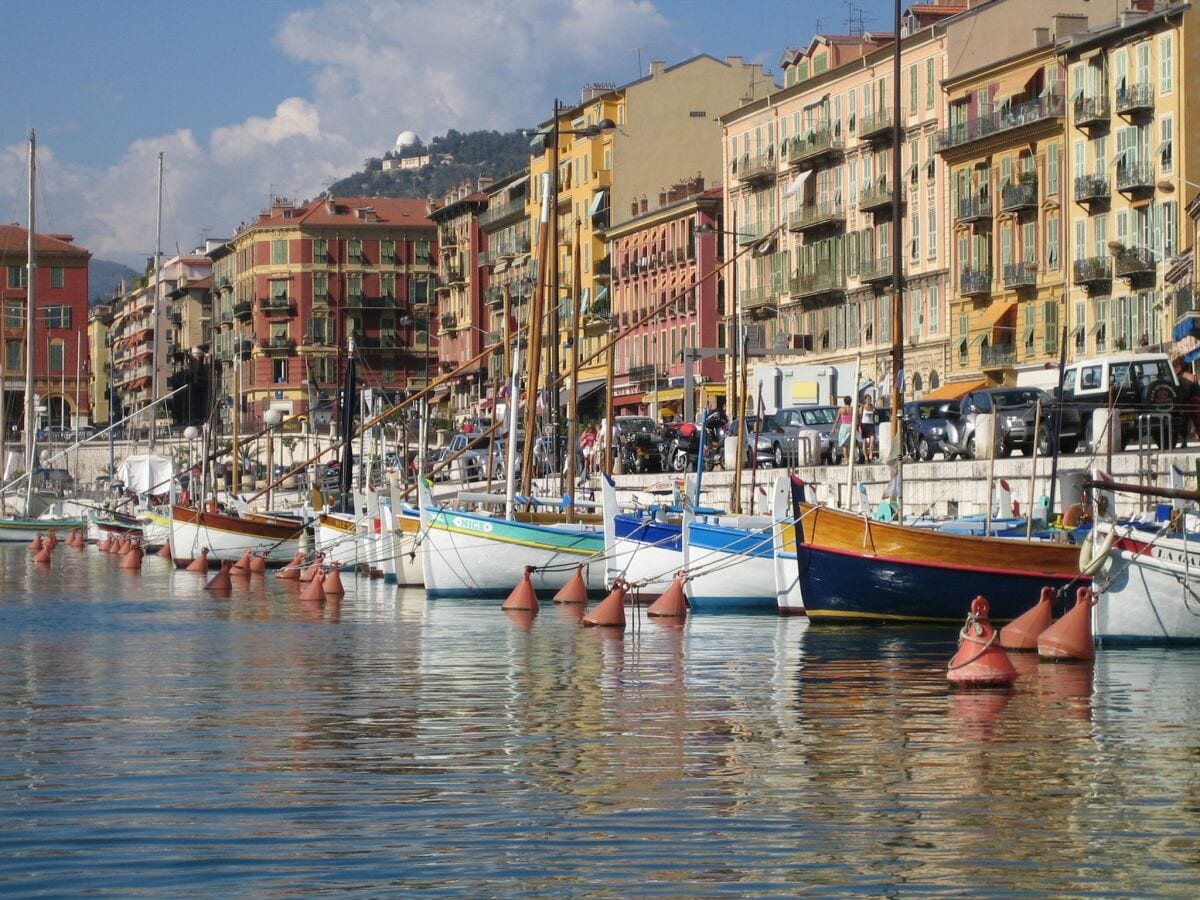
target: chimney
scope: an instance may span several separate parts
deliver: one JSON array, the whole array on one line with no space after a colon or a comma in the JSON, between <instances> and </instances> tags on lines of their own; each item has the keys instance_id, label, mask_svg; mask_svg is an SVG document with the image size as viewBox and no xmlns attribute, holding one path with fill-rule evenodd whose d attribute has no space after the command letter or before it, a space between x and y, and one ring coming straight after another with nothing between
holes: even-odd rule
<instances>
[{"instance_id":1,"label":"chimney","mask_svg":"<svg viewBox=\"0 0 1200 900\"><path fill-rule=\"evenodd\" d=\"M1042 47L1049 43L1050 39L1050 31L1048 27L1044 26L1040 26L1033 29L1034 43L1034 47Z\"/></svg>"},{"instance_id":2,"label":"chimney","mask_svg":"<svg viewBox=\"0 0 1200 900\"><path fill-rule=\"evenodd\" d=\"M658 196L658 207L661 208L667 205L668 199L668 192L664 190L660 189Z\"/></svg>"},{"instance_id":3,"label":"chimney","mask_svg":"<svg viewBox=\"0 0 1200 900\"><path fill-rule=\"evenodd\" d=\"M631 216L636 217L639 212L639 203L635 198L631 203Z\"/></svg>"},{"instance_id":4,"label":"chimney","mask_svg":"<svg viewBox=\"0 0 1200 900\"><path fill-rule=\"evenodd\" d=\"M336 214L336 204L332 195L327 195L325 199L325 206L327 214Z\"/></svg>"},{"instance_id":5,"label":"chimney","mask_svg":"<svg viewBox=\"0 0 1200 900\"><path fill-rule=\"evenodd\" d=\"M494 180L490 175L480 174L477 179L477 189L479 192L483 192L493 184Z\"/></svg>"},{"instance_id":6,"label":"chimney","mask_svg":"<svg viewBox=\"0 0 1200 900\"><path fill-rule=\"evenodd\" d=\"M652 59L650 62L649 71L650 76L652 77L661 75L665 73L666 65L665 61Z\"/></svg>"},{"instance_id":7,"label":"chimney","mask_svg":"<svg viewBox=\"0 0 1200 900\"><path fill-rule=\"evenodd\" d=\"M1054 40L1057 41L1083 31L1087 28L1087 16L1080 14L1072 14L1058 13L1052 17L1052 29Z\"/></svg>"},{"instance_id":8,"label":"chimney","mask_svg":"<svg viewBox=\"0 0 1200 900\"><path fill-rule=\"evenodd\" d=\"M640 213L645 214L648 210L648 203L647 198L644 194L639 201L639 207Z\"/></svg>"}]
</instances>

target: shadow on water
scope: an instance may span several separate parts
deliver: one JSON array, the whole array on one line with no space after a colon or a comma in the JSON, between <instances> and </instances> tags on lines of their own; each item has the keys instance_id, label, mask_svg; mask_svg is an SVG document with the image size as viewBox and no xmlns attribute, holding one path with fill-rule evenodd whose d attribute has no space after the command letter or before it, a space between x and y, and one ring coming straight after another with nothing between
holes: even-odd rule
<instances>
[{"instance_id":1,"label":"shadow on water","mask_svg":"<svg viewBox=\"0 0 1200 900\"><path fill-rule=\"evenodd\" d=\"M1010 691L951 691L944 678L958 629L818 628L798 618L694 615L681 625L632 615L625 629L583 627L580 608L543 604L537 616L505 616L495 602L426 601L422 593L348 576L341 601L302 602L297 585L259 576L236 584L226 597L203 590L205 579L149 557L137 576L92 550L35 571L20 547L0 548L0 882L5 893L258 893L303 890L390 892L410 888L481 894L930 893L1184 893L1193 885L1200 809L1195 772L1198 651L1102 651L1093 665L1051 664L1018 656L1020 679Z\"/></svg>"}]
</instances>

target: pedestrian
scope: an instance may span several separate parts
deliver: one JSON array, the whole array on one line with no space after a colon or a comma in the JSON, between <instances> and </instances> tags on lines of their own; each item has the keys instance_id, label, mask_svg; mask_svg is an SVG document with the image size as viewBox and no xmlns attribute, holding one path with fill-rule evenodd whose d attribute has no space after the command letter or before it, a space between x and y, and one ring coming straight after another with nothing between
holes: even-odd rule
<instances>
[{"instance_id":1,"label":"pedestrian","mask_svg":"<svg viewBox=\"0 0 1200 900\"><path fill-rule=\"evenodd\" d=\"M861 412L859 431L863 446L862 451L864 460L870 462L874 457L876 450L877 416L872 395L866 395Z\"/></svg>"},{"instance_id":2,"label":"pedestrian","mask_svg":"<svg viewBox=\"0 0 1200 900\"><path fill-rule=\"evenodd\" d=\"M849 446L853 428L853 411L850 396L844 396L841 405L838 410L836 422L837 430L837 447L840 453L845 453L846 462L849 463Z\"/></svg>"},{"instance_id":3,"label":"pedestrian","mask_svg":"<svg viewBox=\"0 0 1200 900\"><path fill-rule=\"evenodd\" d=\"M464 423L462 429L462 434L472 434L474 430L473 422L469 418Z\"/></svg>"},{"instance_id":4,"label":"pedestrian","mask_svg":"<svg viewBox=\"0 0 1200 900\"><path fill-rule=\"evenodd\" d=\"M580 438L580 447L583 458L583 474L585 478L590 477L593 471L593 462L596 448L597 438L597 431L595 425L589 424L585 429Z\"/></svg>"},{"instance_id":5,"label":"pedestrian","mask_svg":"<svg viewBox=\"0 0 1200 900\"><path fill-rule=\"evenodd\" d=\"M1200 441L1200 383L1192 370L1184 364L1182 357L1176 357L1174 361L1175 369L1180 388L1179 394L1183 415L1183 436L1185 447L1190 430Z\"/></svg>"}]
</instances>

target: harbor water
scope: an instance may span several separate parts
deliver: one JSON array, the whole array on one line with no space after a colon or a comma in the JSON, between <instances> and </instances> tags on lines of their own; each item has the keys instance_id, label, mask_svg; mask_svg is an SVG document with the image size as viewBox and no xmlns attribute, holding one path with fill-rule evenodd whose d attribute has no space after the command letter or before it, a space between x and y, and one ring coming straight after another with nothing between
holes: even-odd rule
<instances>
[{"instance_id":1,"label":"harbor water","mask_svg":"<svg viewBox=\"0 0 1200 900\"><path fill-rule=\"evenodd\" d=\"M3 546L0 563L0 895L228 896L320 892L380 896L409 891L465 895L974 894L1194 896L1200 877L1200 649L1103 649L1091 665L1018 661L1022 674L1013 691L953 692L944 680L957 629L813 628L802 618L694 615L682 628L633 618L625 632L581 627L578 610L545 605L532 623L504 615L494 602L426 600L422 592L348 578L341 603L301 603L296 585L258 576L217 597L203 590L203 579L150 557L134 575L97 551L59 547L50 566L34 567L24 546Z\"/></svg>"}]
</instances>

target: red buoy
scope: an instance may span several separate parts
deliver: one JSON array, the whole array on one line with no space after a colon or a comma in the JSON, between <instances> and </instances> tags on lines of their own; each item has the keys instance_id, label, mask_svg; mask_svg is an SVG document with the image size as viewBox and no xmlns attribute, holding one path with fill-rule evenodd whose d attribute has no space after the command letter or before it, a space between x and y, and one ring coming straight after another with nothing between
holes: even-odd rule
<instances>
[{"instance_id":1,"label":"red buoy","mask_svg":"<svg viewBox=\"0 0 1200 900\"><path fill-rule=\"evenodd\" d=\"M156 554L158 557L166 559L171 559L172 555L169 543L164 543L159 549Z\"/></svg>"},{"instance_id":2,"label":"red buoy","mask_svg":"<svg viewBox=\"0 0 1200 900\"><path fill-rule=\"evenodd\" d=\"M318 552L311 563L305 568L301 572L299 579L302 583L306 583L310 582L314 579L315 575L322 567L324 557L323 553Z\"/></svg>"},{"instance_id":3,"label":"red buoy","mask_svg":"<svg viewBox=\"0 0 1200 900\"><path fill-rule=\"evenodd\" d=\"M267 568L267 560L266 555L260 554L254 554L251 559L249 569L252 574L264 574Z\"/></svg>"},{"instance_id":4,"label":"red buoy","mask_svg":"<svg viewBox=\"0 0 1200 900\"><path fill-rule=\"evenodd\" d=\"M42 534L38 531L28 546L29 550L35 553L40 552L43 548L44 543Z\"/></svg>"},{"instance_id":5,"label":"red buoy","mask_svg":"<svg viewBox=\"0 0 1200 900\"><path fill-rule=\"evenodd\" d=\"M583 624L589 626L614 627L624 628L626 623L624 604L625 595L629 588L629 584L622 579L617 579L614 583L610 593L590 612L582 618Z\"/></svg>"},{"instance_id":6,"label":"red buoy","mask_svg":"<svg viewBox=\"0 0 1200 900\"><path fill-rule=\"evenodd\" d=\"M1090 660L1095 658L1094 642L1091 627L1091 609L1098 602L1089 587L1080 587L1077 592L1075 605L1038 637L1037 648L1039 656L1046 659L1067 660Z\"/></svg>"},{"instance_id":7,"label":"red buoy","mask_svg":"<svg viewBox=\"0 0 1200 900\"><path fill-rule=\"evenodd\" d=\"M40 550L33 554L32 558L32 562L39 564L50 564L52 557L52 547L48 544L43 544Z\"/></svg>"},{"instance_id":8,"label":"red buoy","mask_svg":"<svg viewBox=\"0 0 1200 900\"><path fill-rule=\"evenodd\" d=\"M299 595L300 600L311 602L320 602L324 600L325 596L323 587L324 575L320 569L317 569Z\"/></svg>"},{"instance_id":9,"label":"red buoy","mask_svg":"<svg viewBox=\"0 0 1200 900\"><path fill-rule=\"evenodd\" d=\"M514 588L501 607L502 610L526 610L536 612L540 607L531 580L531 575L534 570L533 566L526 566L522 579Z\"/></svg>"},{"instance_id":10,"label":"red buoy","mask_svg":"<svg viewBox=\"0 0 1200 900\"><path fill-rule=\"evenodd\" d=\"M240 558L234 562L232 569L232 574L243 574L248 575L250 571L250 566L253 556L252 552L250 548L245 548Z\"/></svg>"},{"instance_id":11,"label":"red buoy","mask_svg":"<svg viewBox=\"0 0 1200 900\"><path fill-rule=\"evenodd\" d=\"M685 618L689 610L684 588L688 577L685 572L679 571L670 585L646 610L647 616Z\"/></svg>"},{"instance_id":12,"label":"red buoy","mask_svg":"<svg viewBox=\"0 0 1200 900\"><path fill-rule=\"evenodd\" d=\"M209 551L207 547L201 548L200 555L192 560L186 567L186 571L201 574L207 574L208 568L208 557Z\"/></svg>"},{"instance_id":13,"label":"red buoy","mask_svg":"<svg viewBox=\"0 0 1200 900\"><path fill-rule=\"evenodd\" d=\"M304 555L302 551L297 551L290 563L276 573L276 578L287 580L299 580L303 563Z\"/></svg>"},{"instance_id":14,"label":"red buoy","mask_svg":"<svg viewBox=\"0 0 1200 900\"><path fill-rule=\"evenodd\" d=\"M972 602L966 622L960 632L958 650L948 665L947 677L953 684L972 687L1010 686L1017 679L1017 673L1006 653L998 644L998 636L989 620L989 604L983 596L977 596Z\"/></svg>"},{"instance_id":15,"label":"red buoy","mask_svg":"<svg viewBox=\"0 0 1200 900\"><path fill-rule=\"evenodd\" d=\"M97 549L101 552L106 552L108 551L111 540L109 533L105 532L102 538L96 544Z\"/></svg>"},{"instance_id":16,"label":"red buoy","mask_svg":"<svg viewBox=\"0 0 1200 900\"><path fill-rule=\"evenodd\" d=\"M232 581L230 575L232 565L231 561L226 560L221 562L220 570L205 585L205 590L225 592L232 590Z\"/></svg>"},{"instance_id":17,"label":"red buoy","mask_svg":"<svg viewBox=\"0 0 1200 900\"><path fill-rule=\"evenodd\" d=\"M143 552L140 545L134 544L126 554L122 556L119 566L122 570L140 571L142 564Z\"/></svg>"},{"instance_id":18,"label":"red buoy","mask_svg":"<svg viewBox=\"0 0 1200 900\"><path fill-rule=\"evenodd\" d=\"M326 596L344 596L345 590L340 575L340 563L334 562L324 577L322 583L323 594Z\"/></svg>"},{"instance_id":19,"label":"red buoy","mask_svg":"<svg viewBox=\"0 0 1200 900\"><path fill-rule=\"evenodd\" d=\"M583 574L584 564L579 564L575 572L568 581L553 597L553 602L560 604L586 604L588 600L588 593Z\"/></svg>"},{"instance_id":20,"label":"red buoy","mask_svg":"<svg viewBox=\"0 0 1200 900\"><path fill-rule=\"evenodd\" d=\"M1051 610L1055 592L1053 588L1042 587L1038 602L1032 607L1000 630L1000 645L1007 651L1037 651L1038 636L1050 626L1052 619Z\"/></svg>"}]
</instances>

